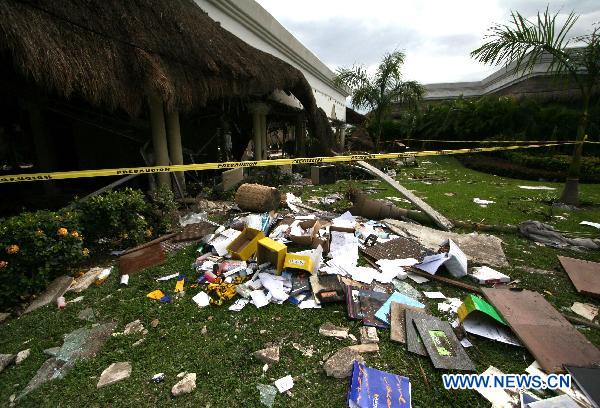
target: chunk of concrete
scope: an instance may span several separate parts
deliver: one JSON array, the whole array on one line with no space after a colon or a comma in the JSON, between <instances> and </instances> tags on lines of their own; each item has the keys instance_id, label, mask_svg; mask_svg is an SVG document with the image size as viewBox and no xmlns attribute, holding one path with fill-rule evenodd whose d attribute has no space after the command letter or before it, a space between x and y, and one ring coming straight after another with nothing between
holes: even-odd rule
<instances>
[{"instance_id":1,"label":"chunk of concrete","mask_svg":"<svg viewBox=\"0 0 600 408\"><path fill-rule=\"evenodd\" d=\"M8 366L14 362L16 358L16 355L12 354L0 354L0 372L1 372Z\"/></svg>"},{"instance_id":2,"label":"chunk of concrete","mask_svg":"<svg viewBox=\"0 0 600 408\"><path fill-rule=\"evenodd\" d=\"M174 397L176 397L180 395L187 394L191 393L196 387L196 373L186 373L183 379L176 383L172 388L171 392Z\"/></svg>"},{"instance_id":3,"label":"chunk of concrete","mask_svg":"<svg viewBox=\"0 0 600 408\"><path fill-rule=\"evenodd\" d=\"M498 267L505 267L509 266L508 262L502 248L502 240L495 236L487 234L472 233L468 234L462 234L451 232L441 231L416 224L390 219L386 219L382 222L389 227L394 233L403 237L414 239L422 245L430 250L437 251L442 243L449 239L456 243L467 257L468 261L478 264L488 265Z\"/></svg>"},{"instance_id":4,"label":"chunk of concrete","mask_svg":"<svg viewBox=\"0 0 600 408\"><path fill-rule=\"evenodd\" d=\"M349 329L344 327L336 326L329 322L326 322L320 326L319 330L319 334L328 337L334 337L340 339L344 339L348 337L348 333Z\"/></svg>"},{"instance_id":5,"label":"chunk of concrete","mask_svg":"<svg viewBox=\"0 0 600 408\"><path fill-rule=\"evenodd\" d=\"M350 346L348 346L348 348L359 353L379 352L379 347L377 343L369 343L367 344L362 344Z\"/></svg>"},{"instance_id":6,"label":"chunk of concrete","mask_svg":"<svg viewBox=\"0 0 600 408\"><path fill-rule=\"evenodd\" d=\"M46 349L43 351L44 353L53 357L56 356L59 351L61 347L57 346L58 347L54 347Z\"/></svg>"},{"instance_id":7,"label":"chunk of concrete","mask_svg":"<svg viewBox=\"0 0 600 408\"><path fill-rule=\"evenodd\" d=\"M147 332L147 331L139 319L136 320L131 322L126 325L122 333L120 334L127 335L128 335L136 333L141 333L146 336Z\"/></svg>"},{"instance_id":8,"label":"chunk of concrete","mask_svg":"<svg viewBox=\"0 0 600 408\"><path fill-rule=\"evenodd\" d=\"M28 358L31 352L31 349L25 349L27 350L23 350L17 353L15 360L15 364L18 365L23 362L26 358Z\"/></svg>"},{"instance_id":9,"label":"chunk of concrete","mask_svg":"<svg viewBox=\"0 0 600 408\"><path fill-rule=\"evenodd\" d=\"M112 364L103 371L97 384L97 389L117 382L129 377L131 374L132 368L130 362L118 362Z\"/></svg>"},{"instance_id":10,"label":"chunk of concrete","mask_svg":"<svg viewBox=\"0 0 600 408\"><path fill-rule=\"evenodd\" d=\"M336 378L345 378L351 376L353 365L354 360L364 364L364 360L360 353L348 347L344 347L338 351L326 361L323 367L327 375Z\"/></svg>"},{"instance_id":11,"label":"chunk of concrete","mask_svg":"<svg viewBox=\"0 0 600 408\"><path fill-rule=\"evenodd\" d=\"M361 343L364 344L378 343L380 341L379 340L376 327L364 326L360 328L360 335Z\"/></svg>"},{"instance_id":12,"label":"chunk of concrete","mask_svg":"<svg viewBox=\"0 0 600 408\"><path fill-rule=\"evenodd\" d=\"M33 311L50 303L54 303L56 299L64 295L64 294L73 282L73 278L69 276L62 276L57 278L52 282L50 284L45 291L36 298L26 309L23 314L29 313Z\"/></svg>"},{"instance_id":13,"label":"chunk of concrete","mask_svg":"<svg viewBox=\"0 0 600 408\"><path fill-rule=\"evenodd\" d=\"M83 275L75 280L69 289L69 291L76 292L74 293L79 293L85 290L96 280L97 276L101 273L104 268L94 267L89 270Z\"/></svg>"},{"instance_id":14,"label":"chunk of concrete","mask_svg":"<svg viewBox=\"0 0 600 408\"><path fill-rule=\"evenodd\" d=\"M113 322L109 322L89 328L85 327L76 330L64 336L64 342L54 357L49 358L40 368L28 384L21 392L16 399L19 400L45 383L51 380L63 378L74 366L77 361L81 359L88 359L96 355L112 332L117 324Z\"/></svg>"},{"instance_id":15,"label":"chunk of concrete","mask_svg":"<svg viewBox=\"0 0 600 408\"><path fill-rule=\"evenodd\" d=\"M256 351L253 354L254 357L261 361L270 365L279 362L279 355L280 350L278 346L273 346L275 347L270 347Z\"/></svg>"}]
</instances>

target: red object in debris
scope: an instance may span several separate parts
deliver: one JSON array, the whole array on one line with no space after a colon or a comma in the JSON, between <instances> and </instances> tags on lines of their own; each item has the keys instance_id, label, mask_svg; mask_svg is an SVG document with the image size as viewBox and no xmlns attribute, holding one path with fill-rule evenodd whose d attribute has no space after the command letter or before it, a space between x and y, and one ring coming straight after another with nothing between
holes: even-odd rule
<instances>
[{"instance_id":1,"label":"red object in debris","mask_svg":"<svg viewBox=\"0 0 600 408\"><path fill-rule=\"evenodd\" d=\"M214 273L210 271L206 271L204 275L204 276L208 282L213 283L219 278L214 274Z\"/></svg>"}]
</instances>

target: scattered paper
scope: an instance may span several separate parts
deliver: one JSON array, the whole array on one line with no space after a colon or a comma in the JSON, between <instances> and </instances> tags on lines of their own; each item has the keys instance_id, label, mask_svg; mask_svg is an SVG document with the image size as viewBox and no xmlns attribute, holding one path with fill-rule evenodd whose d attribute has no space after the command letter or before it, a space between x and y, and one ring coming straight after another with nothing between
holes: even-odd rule
<instances>
[{"instance_id":1,"label":"scattered paper","mask_svg":"<svg viewBox=\"0 0 600 408\"><path fill-rule=\"evenodd\" d=\"M269 304L270 299L272 295L270 293L266 295L263 290L255 290L250 293L250 294L252 301L253 304L258 308L264 307L265 306Z\"/></svg>"},{"instance_id":2,"label":"scattered paper","mask_svg":"<svg viewBox=\"0 0 600 408\"><path fill-rule=\"evenodd\" d=\"M274 382L274 384L277 388L280 393L286 392L287 391L293 388L294 384L293 378L289 375L287 376L279 379Z\"/></svg>"},{"instance_id":3,"label":"scattered paper","mask_svg":"<svg viewBox=\"0 0 600 408\"><path fill-rule=\"evenodd\" d=\"M553 187L543 186L518 186L519 188L529 190L555 190L557 189Z\"/></svg>"},{"instance_id":4,"label":"scattered paper","mask_svg":"<svg viewBox=\"0 0 600 408\"><path fill-rule=\"evenodd\" d=\"M442 302L437 305L439 311L443 313L447 313L456 314L458 310L458 309L462 304L463 303L461 299L455 298L447 298L446 301Z\"/></svg>"},{"instance_id":5,"label":"scattered paper","mask_svg":"<svg viewBox=\"0 0 600 408\"><path fill-rule=\"evenodd\" d=\"M291 211L295 213L300 212L300 208L299 208L294 204L302 203L302 200L298 197L297 197L292 193L287 192L289 193L286 193L286 202Z\"/></svg>"},{"instance_id":6,"label":"scattered paper","mask_svg":"<svg viewBox=\"0 0 600 408\"><path fill-rule=\"evenodd\" d=\"M408 278L409 278L418 284L424 283L429 281L430 280L426 278L411 272L408 272L407 274Z\"/></svg>"},{"instance_id":7,"label":"scattered paper","mask_svg":"<svg viewBox=\"0 0 600 408\"><path fill-rule=\"evenodd\" d=\"M598 308L592 304L576 302L571 306L571 310L577 314L591 321L598 315Z\"/></svg>"},{"instance_id":8,"label":"scattered paper","mask_svg":"<svg viewBox=\"0 0 600 408\"><path fill-rule=\"evenodd\" d=\"M452 240L448 240L442 246L448 245L450 250L446 253L441 253L424 257L423 262L414 266L417 268L431 274L435 274L441 265L445 265L452 276L459 278L467 274L467 257L458 246Z\"/></svg>"},{"instance_id":9,"label":"scattered paper","mask_svg":"<svg viewBox=\"0 0 600 408\"><path fill-rule=\"evenodd\" d=\"M303 309L320 309L321 307L321 305L317 304L315 300L313 299L309 299L302 301L298 306L298 308Z\"/></svg>"},{"instance_id":10,"label":"scattered paper","mask_svg":"<svg viewBox=\"0 0 600 408\"><path fill-rule=\"evenodd\" d=\"M209 305L210 304L210 300L209 296L205 292L201 291L191 299L200 307L205 307Z\"/></svg>"},{"instance_id":11,"label":"scattered paper","mask_svg":"<svg viewBox=\"0 0 600 408\"><path fill-rule=\"evenodd\" d=\"M351 275L352 279L362 283L371 284L375 276L379 274L378 270L368 267L354 267L349 269L349 274Z\"/></svg>"},{"instance_id":12,"label":"scattered paper","mask_svg":"<svg viewBox=\"0 0 600 408\"><path fill-rule=\"evenodd\" d=\"M488 206L487 205L495 203L495 201L488 200L477 198L479 197L475 197L473 200L473 202L479 205L484 208Z\"/></svg>"},{"instance_id":13,"label":"scattered paper","mask_svg":"<svg viewBox=\"0 0 600 408\"><path fill-rule=\"evenodd\" d=\"M587 221L583 221L579 223L581 224L579 225L585 225L594 227L600 229L600 223L598 223Z\"/></svg>"},{"instance_id":14,"label":"scattered paper","mask_svg":"<svg viewBox=\"0 0 600 408\"><path fill-rule=\"evenodd\" d=\"M392 260L386 259L381 259L376 262L377 265L382 267L385 266L408 267L419 263L419 261L413 258L406 258L404 259L396 259Z\"/></svg>"},{"instance_id":15,"label":"scattered paper","mask_svg":"<svg viewBox=\"0 0 600 408\"><path fill-rule=\"evenodd\" d=\"M423 293L427 298L432 299L446 299L446 297L443 293L439 292L423 292Z\"/></svg>"},{"instance_id":16,"label":"scattered paper","mask_svg":"<svg viewBox=\"0 0 600 408\"><path fill-rule=\"evenodd\" d=\"M229 252L226 248L231 242L237 238L241 231L229 228L223 231L209 242L210 245L212 245L219 256L224 256Z\"/></svg>"},{"instance_id":17,"label":"scattered paper","mask_svg":"<svg viewBox=\"0 0 600 408\"><path fill-rule=\"evenodd\" d=\"M250 301L247 299L242 299L244 298L240 299L237 299L228 309L228 310L238 312L242 310Z\"/></svg>"},{"instance_id":18,"label":"scattered paper","mask_svg":"<svg viewBox=\"0 0 600 408\"><path fill-rule=\"evenodd\" d=\"M469 276L481 284L510 283L510 277L499 272L487 266L482 266L480 267L474 267L471 274Z\"/></svg>"},{"instance_id":19,"label":"scattered paper","mask_svg":"<svg viewBox=\"0 0 600 408\"><path fill-rule=\"evenodd\" d=\"M497 387L482 387L474 389L483 396L487 400L492 403L492 407L514 407L518 406L518 401L516 397L518 394L516 388L509 388L505 389ZM486 376L499 375L504 374L492 365L481 374ZM512 391L510 393L506 391Z\"/></svg>"},{"instance_id":20,"label":"scattered paper","mask_svg":"<svg viewBox=\"0 0 600 408\"><path fill-rule=\"evenodd\" d=\"M175 274L164 276L156 279L156 281L166 281L170 280L179 276L179 273L175 273Z\"/></svg>"},{"instance_id":21,"label":"scattered paper","mask_svg":"<svg viewBox=\"0 0 600 408\"><path fill-rule=\"evenodd\" d=\"M281 276L277 276L267 273L259 273L258 276L262 284L270 293L273 298L277 301L284 301L288 299L289 295L285 292L284 287L284 283L285 279Z\"/></svg>"},{"instance_id":22,"label":"scattered paper","mask_svg":"<svg viewBox=\"0 0 600 408\"><path fill-rule=\"evenodd\" d=\"M356 224L356 221L353 215L348 211L347 211L338 217L333 219L332 222L333 225L336 226L348 228L354 228Z\"/></svg>"},{"instance_id":23,"label":"scattered paper","mask_svg":"<svg viewBox=\"0 0 600 408\"><path fill-rule=\"evenodd\" d=\"M358 252L358 248L359 242L357 237L352 233L336 231L331 231L331 239L329 251L329 257L334 258L340 257L346 260L345 263L353 261L355 264L359 257Z\"/></svg>"},{"instance_id":24,"label":"scattered paper","mask_svg":"<svg viewBox=\"0 0 600 408\"><path fill-rule=\"evenodd\" d=\"M473 347L472 346L472 344L466 337L461 340L460 341L461 345L465 348Z\"/></svg>"}]
</instances>

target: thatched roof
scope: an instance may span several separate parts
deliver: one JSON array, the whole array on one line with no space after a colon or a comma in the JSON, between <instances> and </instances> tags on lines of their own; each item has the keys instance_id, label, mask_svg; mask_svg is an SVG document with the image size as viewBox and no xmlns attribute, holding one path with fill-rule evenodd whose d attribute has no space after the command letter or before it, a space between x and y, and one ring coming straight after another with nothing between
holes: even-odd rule
<instances>
[{"instance_id":1,"label":"thatched roof","mask_svg":"<svg viewBox=\"0 0 600 408\"><path fill-rule=\"evenodd\" d=\"M134 116L140 113L146 96L150 91L159 93L168 108L186 111L203 106L211 100L263 96L280 89L293 93L307 109L311 130L317 129L315 100L310 86L300 71L279 59L252 47L224 29L214 21L191 0L2 0L0 4L0 55L8 55L17 73L46 91L55 92L65 97L80 96L93 104L113 110L119 108Z\"/></svg>"}]
</instances>

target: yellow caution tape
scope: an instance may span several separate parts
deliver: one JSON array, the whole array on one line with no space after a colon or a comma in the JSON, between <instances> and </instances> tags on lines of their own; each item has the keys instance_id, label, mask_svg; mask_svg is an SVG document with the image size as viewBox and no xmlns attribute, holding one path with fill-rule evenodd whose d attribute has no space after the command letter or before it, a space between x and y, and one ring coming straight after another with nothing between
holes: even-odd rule
<instances>
[{"instance_id":1,"label":"yellow caution tape","mask_svg":"<svg viewBox=\"0 0 600 408\"><path fill-rule=\"evenodd\" d=\"M389 143L409 141L422 142L428 142L451 143L469 143L488 144L519 143L527 143L546 144L552 142L540 140L536 141L532 140L469 140L455 140L431 139L405 138L407 139L400 139L389 141L385 141L382 143ZM581 143L576 140L565 141L556 142L554 143L571 144ZM591 141L585 140L584 143L593 144L600 144L600 141Z\"/></svg>"},{"instance_id":2,"label":"yellow caution tape","mask_svg":"<svg viewBox=\"0 0 600 408\"><path fill-rule=\"evenodd\" d=\"M31 181L38 181L109 176L119 176L135 174L146 174L166 172L177 172L210 170L274 166L347 162L370 160L393 159L433 156L477 153L556 146L574 144L579 142L560 142L553 143L487 147L422 151L410 151L398 153L363 154L325 157L299 158L289 158L268 160L193 164L109 169L87 170L9 175L0 176L0 183L9 183Z\"/></svg>"}]
</instances>

